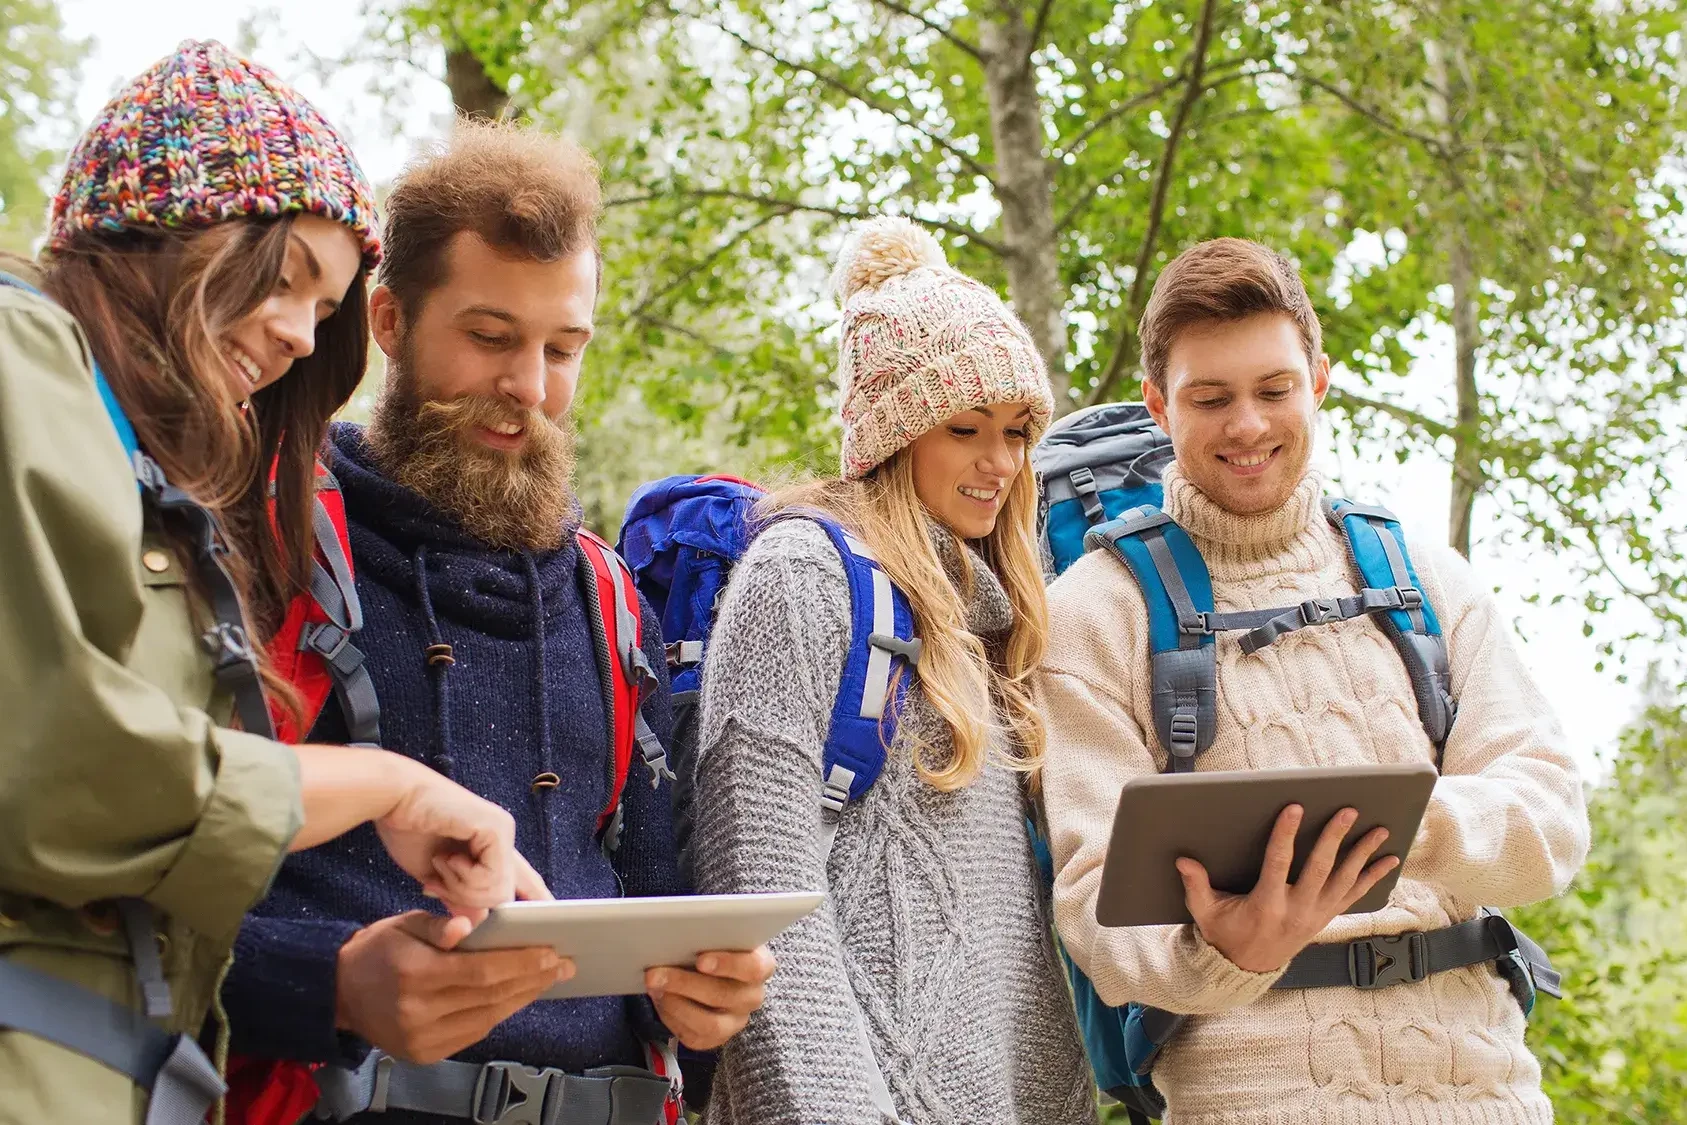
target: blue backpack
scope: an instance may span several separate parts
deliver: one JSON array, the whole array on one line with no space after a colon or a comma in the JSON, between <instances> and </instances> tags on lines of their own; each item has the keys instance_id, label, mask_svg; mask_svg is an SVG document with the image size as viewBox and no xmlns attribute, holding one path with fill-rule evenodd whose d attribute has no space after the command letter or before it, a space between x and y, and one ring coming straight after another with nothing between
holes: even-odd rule
<instances>
[{"instance_id":1,"label":"blue backpack","mask_svg":"<svg viewBox=\"0 0 1687 1125\"><path fill-rule=\"evenodd\" d=\"M637 586L660 617L672 679L676 757L685 766L679 772L682 855L689 841L688 790L697 736L697 698L717 606L735 564L765 524L756 517L755 506L766 494L753 484L732 476L671 476L639 487L629 502L617 550L632 570ZM824 751L824 846L829 850L839 817L849 801L859 799L876 781L884 764L888 731L899 713L908 678L894 674L918 664L920 645L906 598L893 584L865 544L819 512L786 514L811 519L826 531L836 547L849 580L852 610L852 637Z\"/></svg>"},{"instance_id":2,"label":"blue backpack","mask_svg":"<svg viewBox=\"0 0 1687 1125\"><path fill-rule=\"evenodd\" d=\"M1344 537L1360 590L1353 596L1310 599L1294 606L1220 614L1215 611L1210 573L1191 537L1158 507L1164 497L1157 477L1171 458L1169 441L1138 404L1108 404L1072 415L1050 430L1031 457L1045 492L1040 531L1056 576L1087 550L1106 550L1119 560L1139 586L1148 612L1155 735L1168 753L1167 772L1189 772L1215 738L1217 718L1216 635L1242 631L1241 648L1251 655L1297 629L1370 616L1391 641L1409 673L1422 725L1439 755L1456 716L1444 636L1409 558L1403 530L1385 509L1328 498L1325 516ZM1559 996L1559 978L1543 951L1496 912L1485 909L1476 919L1431 932L1309 947L1292 962L1275 988L1350 987L1369 989L1421 980L1433 973L1490 961L1528 1014L1538 991ZM1166 1104L1151 1080L1155 1060L1188 1017L1134 1003L1115 1008L1104 1003L1080 968L1066 958L1081 1030L1099 1087L1124 1105L1135 1123L1159 1119ZM1053 883L1052 856L1035 823L1030 827L1044 876Z\"/></svg>"}]
</instances>

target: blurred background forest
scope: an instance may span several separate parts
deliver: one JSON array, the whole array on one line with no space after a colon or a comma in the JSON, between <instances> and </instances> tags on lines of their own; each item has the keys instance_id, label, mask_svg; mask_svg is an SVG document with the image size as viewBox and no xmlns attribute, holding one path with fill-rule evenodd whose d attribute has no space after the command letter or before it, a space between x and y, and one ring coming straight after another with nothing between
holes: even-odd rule
<instances>
[{"instance_id":1,"label":"blurred background forest","mask_svg":"<svg viewBox=\"0 0 1687 1125\"><path fill-rule=\"evenodd\" d=\"M937 232L953 262L996 286L1026 321L1069 407L1136 394L1138 319L1157 269L1192 241L1225 234L1253 236L1296 257L1320 306L1337 380L1326 409L1332 474L1346 491L1432 521L1490 577L1530 644L1528 655L1585 751L1597 844L1574 890L1520 918L1566 970L1568 998L1538 1008L1531 1031L1562 1121L1687 1123L1687 723L1682 638L1687 619L1687 274L1687 17L1676 0L784 0L601 0L592 4L478 0L186 4L152 11L145 54L112 69L126 14L113 0L0 0L0 246L26 250L40 234L45 200L69 142L114 85L186 36L221 35L298 82L351 131L377 180L390 181L406 147L448 129L450 112L519 116L569 133L595 152L604 169L606 279L580 404L581 496L592 524L610 534L634 484L668 472L713 469L778 476L828 470L836 459L829 262L849 222L866 214L904 213Z\"/></svg>"}]
</instances>

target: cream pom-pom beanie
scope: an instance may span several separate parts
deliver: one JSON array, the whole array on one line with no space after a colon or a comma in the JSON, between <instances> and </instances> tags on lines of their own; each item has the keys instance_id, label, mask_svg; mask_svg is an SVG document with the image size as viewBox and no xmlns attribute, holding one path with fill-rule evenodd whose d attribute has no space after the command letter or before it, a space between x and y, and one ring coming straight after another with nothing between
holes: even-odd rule
<instances>
[{"instance_id":1,"label":"cream pom-pom beanie","mask_svg":"<svg viewBox=\"0 0 1687 1125\"><path fill-rule=\"evenodd\" d=\"M859 479L928 431L965 410L1002 403L1026 403L1031 407L1030 440L1034 442L1051 419L1053 396L1044 364L1026 328L989 288L949 267L933 235L903 217L869 220L847 240L832 279L843 312L839 372L844 430L842 468L845 479Z\"/></svg>"}]
</instances>

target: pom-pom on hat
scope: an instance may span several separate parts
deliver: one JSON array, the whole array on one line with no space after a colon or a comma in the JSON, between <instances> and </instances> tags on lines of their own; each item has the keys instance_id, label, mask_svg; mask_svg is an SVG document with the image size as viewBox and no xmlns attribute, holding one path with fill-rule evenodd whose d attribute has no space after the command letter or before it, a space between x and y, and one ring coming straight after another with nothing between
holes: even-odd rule
<instances>
[{"instance_id":1,"label":"pom-pom on hat","mask_svg":"<svg viewBox=\"0 0 1687 1125\"><path fill-rule=\"evenodd\" d=\"M360 240L364 263L372 268L381 257L374 194L345 141L309 102L267 69L238 56L217 41L187 41L125 87L97 116L72 151L59 192L52 201L47 252L63 250L77 232L118 232L131 229L197 230L234 218L310 213L346 224Z\"/></svg>"},{"instance_id":2,"label":"pom-pom on hat","mask_svg":"<svg viewBox=\"0 0 1687 1125\"><path fill-rule=\"evenodd\" d=\"M1033 442L1049 422L1054 401L1044 364L1027 330L989 288L947 266L941 246L930 233L903 217L870 220L847 240L833 276L833 288L843 312L839 371L844 431L842 466L845 479L859 479L933 428L965 410L1002 403L1026 403L1032 408L1028 434Z\"/></svg>"}]
</instances>

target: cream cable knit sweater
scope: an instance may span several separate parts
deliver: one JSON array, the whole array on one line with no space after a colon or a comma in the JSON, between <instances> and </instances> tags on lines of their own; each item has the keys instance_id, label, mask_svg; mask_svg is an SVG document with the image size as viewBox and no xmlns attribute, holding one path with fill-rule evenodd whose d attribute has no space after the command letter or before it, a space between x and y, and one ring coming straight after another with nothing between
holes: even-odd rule
<instances>
[{"instance_id":1,"label":"cream cable knit sweater","mask_svg":"<svg viewBox=\"0 0 1687 1125\"><path fill-rule=\"evenodd\" d=\"M1117 793L1128 778L1162 769L1166 758L1153 733L1146 614L1136 586L1117 559L1095 552L1076 563L1051 589L1052 640L1038 683L1051 727L1043 784L1057 870L1056 921L1066 947L1109 1003L1138 1002L1195 1015L1161 1057L1154 1078L1169 1102L1168 1125L1543 1125L1553 1119L1535 1061L1524 1044L1524 1018L1500 977L1488 965L1447 972L1421 982L1366 993L1348 988L1269 992L1276 975L1241 971L1206 943L1194 926L1103 929L1095 921L1095 906ZM1413 539L1411 558L1448 639L1454 693L1460 708L1427 816L1390 904L1378 913L1337 918L1320 941L1438 928L1473 917L1480 906L1513 907L1560 893L1586 856L1589 832L1579 779L1552 711L1521 663L1505 623L1465 561L1447 548ZM1244 657L1234 634L1218 639L1219 728L1200 770L1255 769L1433 761L1404 668L1382 631L1367 620L1296 631L1260 654ZM1191 534L1209 564L1219 611L1293 605L1307 598L1356 592L1343 541L1320 513L1323 479L1310 474L1281 510L1247 519L1222 511L1184 478L1175 463L1166 472L1166 511ZM1551 951L1552 934L1532 934Z\"/></svg>"}]
</instances>

